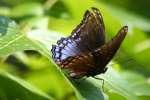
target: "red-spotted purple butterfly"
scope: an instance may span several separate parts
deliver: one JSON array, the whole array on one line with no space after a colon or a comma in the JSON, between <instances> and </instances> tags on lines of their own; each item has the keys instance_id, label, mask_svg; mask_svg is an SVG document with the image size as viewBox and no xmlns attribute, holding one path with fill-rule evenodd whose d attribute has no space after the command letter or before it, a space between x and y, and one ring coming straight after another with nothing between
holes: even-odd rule
<instances>
[{"instance_id":1,"label":"red-spotted purple butterfly","mask_svg":"<svg viewBox=\"0 0 150 100\"><path fill-rule=\"evenodd\" d=\"M116 52L119 48L127 33L128 29L128 27L126 26L122 27L116 36L111 40L106 43L105 40L105 29L102 16L100 12L97 8L92 8L92 11L87 10L84 15L84 17L80 24L73 30L70 36L66 38L60 38L62 39L58 40L57 45L53 45L52 48L52 57L57 64L63 69L65 69L69 71L69 73L70 77L75 78L80 78L85 76L89 77L90 76L94 77L96 75L106 72L107 68L106 66L111 59L112 59Z\"/></svg>"}]
</instances>

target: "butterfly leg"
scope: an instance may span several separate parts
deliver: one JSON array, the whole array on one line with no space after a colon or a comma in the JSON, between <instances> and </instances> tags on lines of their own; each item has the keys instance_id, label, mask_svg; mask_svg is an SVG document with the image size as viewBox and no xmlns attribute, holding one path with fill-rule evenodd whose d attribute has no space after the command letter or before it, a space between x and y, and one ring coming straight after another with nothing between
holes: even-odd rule
<instances>
[{"instance_id":1,"label":"butterfly leg","mask_svg":"<svg viewBox=\"0 0 150 100\"><path fill-rule=\"evenodd\" d=\"M102 89L104 93L104 79L93 76L93 78L98 80L102 80Z\"/></svg>"}]
</instances>

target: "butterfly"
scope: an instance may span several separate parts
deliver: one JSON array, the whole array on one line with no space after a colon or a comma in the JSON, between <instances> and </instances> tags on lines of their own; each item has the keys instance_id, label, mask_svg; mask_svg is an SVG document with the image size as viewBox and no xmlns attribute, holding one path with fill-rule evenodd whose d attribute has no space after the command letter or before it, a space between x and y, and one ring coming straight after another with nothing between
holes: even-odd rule
<instances>
[{"instance_id":1,"label":"butterfly","mask_svg":"<svg viewBox=\"0 0 150 100\"><path fill-rule=\"evenodd\" d=\"M126 26L122 27L117 34L113 39L107 42L106 43L105 36L105 28L102 15L101 15L100 11L96 8L92 7L91 10L92 11L86 10L86 11L82 20L80 24L72 31L71 35L65 38L61 38L61 39L57 41L57 45L52 45L52 50L51 48L52 56L53 60L59 65L61 69L64 69L68 71L69 72L69 76L73 78L81 78L85 76L88 77L93 77L99 74L104 73L107 71L107 67L106 66L113 57L119 48L125 37L127 33L128 29L128 27Z\"/></svg>"}]
</instances>

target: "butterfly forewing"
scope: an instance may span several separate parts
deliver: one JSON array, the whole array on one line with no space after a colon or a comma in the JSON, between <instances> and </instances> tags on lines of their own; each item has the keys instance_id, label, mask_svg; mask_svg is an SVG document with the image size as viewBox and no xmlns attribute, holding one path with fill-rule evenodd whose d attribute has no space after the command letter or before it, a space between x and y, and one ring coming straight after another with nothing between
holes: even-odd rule
<instances>
[{"instance_id":1,"label":"butterfly forewing","mask_svg":"<svg viewBox=\"0 0 150 100\"><path fill-rule=\"evenodd\" d=\"M99 47L105 43L105 38L104 29L103 20L101 15L99 11L95 8L93 8L92 12L91 12L87 10L84 15L84 17L81 23L72 31L71 36L70 36L66 38L61 38L57 43L57 45L53 45L52 50L51 49L53 56L52 54L53 59L57 62L59 62L67 58L67 57L74 56L78 55L85 52L94 50L98 47Z\"/></svg>"},{"instance_id":2,"label":"butterfly forewing","mask_svg":"<svg viewBox=\"0 0 150 100\"><path fill-rule=\"evenodd\" d=\"M104 28L102 16L98 13L101 13L97 10L93 8L92 11L94 12L91 12L87 10L81 23L75 28L71 34L71 38L75 41L76 41L76 42L83 52L87 51L91 51L99 47L105 43L105 39Z\"/></svg>"}]
</instances>

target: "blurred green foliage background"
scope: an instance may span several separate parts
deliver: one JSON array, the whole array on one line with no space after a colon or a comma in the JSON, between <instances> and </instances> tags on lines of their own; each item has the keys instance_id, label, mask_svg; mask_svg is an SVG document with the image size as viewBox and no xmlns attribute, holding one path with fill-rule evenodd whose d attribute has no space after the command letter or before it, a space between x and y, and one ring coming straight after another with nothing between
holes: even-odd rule
<instances>
[{"instance_id":1,"label":"blurred green foliage background","mask_svg":"<svg viewBox=\"0 0 150 100\"><path fill-rule=\"evenodd\" d=\"M149 100L150 96L150 12L149 14L150 6L150 1L146 0L84 0L0 0L0 70L0 100L72 100L84 100L82 99L91 100ZM82 79L77 82L73 80L67 79L57 65L55 65L51 58L51 54L50 50L52 44L55 44L60 37L64 37L69 35L74 28L79 24L82 18L85 11L92 7L97 7L101 12L103 16L104 22L106 29L107 40L110 40L118 31L121 27L125 25L129 26L129 31L120 49L113 60L108 66L108 71L103 75L97 76L105 79L105 92L101 91L101 81L90 78L83 80Z\"/></svg>"}]
</instances>

